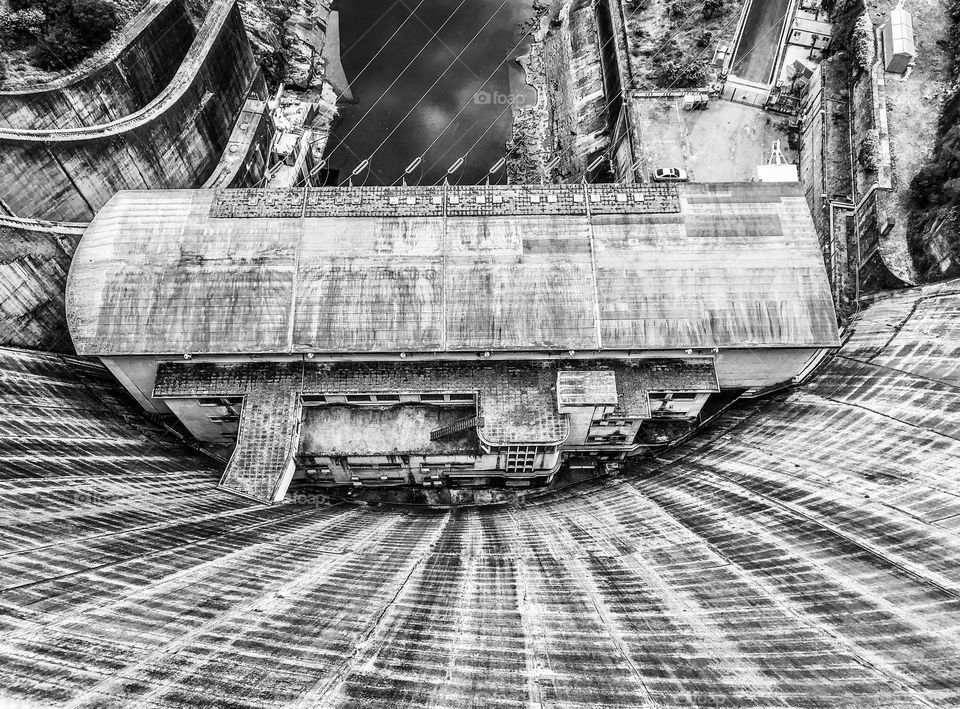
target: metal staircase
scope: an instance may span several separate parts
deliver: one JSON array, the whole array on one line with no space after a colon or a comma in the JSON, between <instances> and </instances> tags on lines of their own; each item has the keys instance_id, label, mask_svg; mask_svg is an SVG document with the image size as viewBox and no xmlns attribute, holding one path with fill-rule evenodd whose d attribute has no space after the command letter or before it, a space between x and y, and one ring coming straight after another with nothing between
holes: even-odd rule
<instances>
[{"instance_id":1,"label":"metal staircase","mask_svg":"<svg viewBox=\"0 0 960 709\"><path fill-rule=\"evenodd\" d=\"M458 434L470 429L474 429L483 426L483 418L479 416L470 416L457 420L433 430L430 434L430 440L435 441L440 439Z\"/></svg>"}]
</instances>

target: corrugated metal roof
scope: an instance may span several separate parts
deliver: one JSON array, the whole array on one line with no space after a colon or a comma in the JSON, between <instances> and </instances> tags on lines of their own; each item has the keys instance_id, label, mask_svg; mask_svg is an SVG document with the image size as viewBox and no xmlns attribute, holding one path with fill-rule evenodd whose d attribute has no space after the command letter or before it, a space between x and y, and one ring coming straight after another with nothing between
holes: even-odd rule
<instances>
[{"instance_id":1,"label":"corrugated metal roof","mask_svg":"<svg viewBox=\"0 0 960 709\"><path fill-rule=\"evenodd\" d=\"M883 29L886 53L890 56L897 54L904 54L912 57L916 56L915 38L911 13L905 10L900 3L890 13L889 18Z\"/></svg>"},{"instance_id":2,"label":"corrugated metal roof","mask_svg":"<svg viewBox=\"0 0 960 709\"><path fill-rule=\"evenodd\" d=\"M287 216L263 216L255 209L212 216L222 205L214 191L119 192L91 223L76 253L67 288L68 321L78 352L89 355L332 352L584 350L641 350L714 347L827 346L838 344L835 316L823 263L804 196L798 185L742 184L683 185L677 209L658 193L655 200L623 186L585 187L586 200L544 200L492 214L489 201L470 216L461 202L455 211L430 200L420 215L403 200L364 206L364 216L304 216L307 208L284 192L270 206ZM520 204L513 196L502 204Z\"/></svg>"}]
</instances>

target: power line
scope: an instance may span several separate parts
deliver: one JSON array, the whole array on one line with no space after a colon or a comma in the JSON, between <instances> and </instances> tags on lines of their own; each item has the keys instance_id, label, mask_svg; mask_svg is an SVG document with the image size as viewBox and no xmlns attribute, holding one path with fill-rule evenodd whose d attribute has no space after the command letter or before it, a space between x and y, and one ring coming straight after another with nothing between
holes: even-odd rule
<instances>
[{"instance_id":1,"label":"power line","mask_svg":"<svg viewBox=\"0 0 960 709\"><path fill-rule=\"evenodd\" d=\"M469 150L464 154L464 158L501 119L506 112L517 101L515 96L498 115ZM669 44L682 29L686 23L686 19L683 24L678 28L662 43L657 51L649 60L655 59ZM431 147L432 148L439 138L452 124L469 103L463 106L437 137L434 142L421 156L422 158ZM531 33L532 29L524 35L511 52L511 55L516 49ZM704 0L691 11L691 16L706 4L707 0ZM613 37L609 37L599 48L601 53L613 39ZM640 9L639 6L627 15L626 19L632 18ZM601 111L606 112L612 104L613 99L610 99ZM509 57L509 54L494 71L494 73L499 70ZM436 161L428 170L432 170L437 165Z\"/></svg>"},{"instance_id":2,"label":"power line","mask_svg":"<svg viewBox=\"0 0 960 709\"><path fill-rule=\"evenodd\" d=\"M442 24L423 45L417 53L384 91L380 95L377 99L364 113L351 129L337 144L328 154L333 154L349 137L359 126L367 116L392 89L400 79L427 48L431 42L453 18L467 0L461 0L458 5Z\"/></svg>"},{"instance_id":3,"label":"power line","mask_svg":"<svg viewBox=\"0 0 960 709\"><path fill-rule=\"evenodd\" d=\"M685 64L677 76L664 91L671 91L683 77L685 71L696 63L710 47L709 45L699 51L694 58ZM780 22L785 22L792 8L788 7L786 11L778 19L777 23L773 25L754 42L746 52L747 55L754 51L768 35L775 29L780 26ZM739 16L735 15L730 22L724 25L724 30L728 29ZM631 170L635 169L642 159L636 161L629 166Z\"/></svg>"},{"instance_id":4,"label":"power line","mask_svg":"<svg viewBox=\"0 0 960 709\"><path fill-rule=\"evenodd\" d=\"M494 120L480 135L474 142L461 156L458 160L465 161L466 158L470 153L480 142L493 127L499 122L506 112L508 110L512 107L517 98L520 94L516 95L518 96L512 98L504 107ZM427 171L428 172L434 168L438 163L438 161L433 163Z\"/></svg>"},{"instance_id":5,"label":"power line","mask_svg":"<svg viewBox=\"0 0 960 709\"><path fill-rule=\"evenodd\" d=\"M510 0L504 0L501 4L484 24L473 36L470 40L460 51L453 60L431 85L422 96L406 114L394 127L370 155L371 159L386 143L413 112L427 97L432 90L460 58L466 49L470 46ZM430 145L420 156L421 160L436 143L442 135L470 103L468 100L464 105ZM487 83L491 80L495 74L506 62L523 41L525 36L514 46L497 66L488 78Z\"/></svg>"},{"instance_id":6,"label":"power line","mask_svg":"<svg viewBox=\"0 0 960 709\"><path fill-rule=\"evenodd\" d=\"M361 70L353 77L353 81L348 83L356 82L366 71L370 66L381 54L409 20L413 17L425 0L420 0L416 7L406 16L387 40ZM341 54L341 59L361 41L383 17L387 13L383 13L371 27L366 30L361 36L345 53ZM401 0L397 0L387 11L388 12L401 2Z\"/></svg>"},{"instance_id":7,"label":"power line","mask_svg":"<svg viewBox=\"0 0 960 709\"><path fill-rule=\"evenodd\" d=\"M657 50L647 61L651 62L667 48L673 40L684 28L688 19L694 16L694 13L706 4L706 0L689 12L688 17L674 32L670 34ZM710 44L699 52L691 61L687 63L679 74L678 78L673 81L669 87L660 90L668 91L673 88L688 68L698 61L703 54L710 48ZM722 27L722 31L727 30L734 22L739 20L739 14L734 14L730 21ZM603 114L607 112L616 98L612 98L607 101L602 110ZM642 160L637 160L629 166L632 172ZM589 169L580 174L580 179L584 179L589 171ZM623 93L621 88L621 98ZM608 159L613 159L609 155ZM609 149L612 150L612 144Z\"/></svg>"}]
</instances>

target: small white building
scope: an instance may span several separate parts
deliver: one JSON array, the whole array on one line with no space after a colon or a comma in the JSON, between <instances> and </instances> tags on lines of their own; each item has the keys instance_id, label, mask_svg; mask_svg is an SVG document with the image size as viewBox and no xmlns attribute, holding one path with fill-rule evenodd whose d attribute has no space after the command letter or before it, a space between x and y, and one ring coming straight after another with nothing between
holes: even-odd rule
<instances>
[{"instance_id":1,"label":"small white building","mask_svg":"<svg viewBox=\"0 0 960 709\"><path fill-rule=\"evenodd\" d=\"M758 166L758 181L763 182L792 183L799 182L799 174L797 164L767 164Z\"/></svg>"},{"instance_id":2,"label":"small white building","mask_svg":"<svg viewBox=\"0 0 960 709\"><path fill-rule=\"evenodd\" d=\"M915 41L911 14L900 3L892 10L888 19L882 28L883 61L885 70L892 73L904 74L912 63L916 55Z\"/></svg>"}]
</instances>

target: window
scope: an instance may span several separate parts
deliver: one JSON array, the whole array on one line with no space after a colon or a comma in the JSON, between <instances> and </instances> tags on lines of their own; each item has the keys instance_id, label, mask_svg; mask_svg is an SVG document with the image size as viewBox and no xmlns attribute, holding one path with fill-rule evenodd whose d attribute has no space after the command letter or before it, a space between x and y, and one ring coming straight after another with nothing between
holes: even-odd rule
<instances>
[{"instance_id":1,"label":"window","mask_svg":"<svg viewBox=\"0 0 960 709\"><path fill-rule=\"evenodd\" d=\"M239 415L231 414L226 415L217 415L208 417L211 422L216 424L237 423L240 419Z\"/></svg>"},{"instance_id":2,"label":"window","mask_svg":"<svg viewBox=\"0 0 960 709\"><path fill-rule=\"evenodd\" d=\"M649 397L651 401L660 400L684 400L688 401L696 399L699 395L697 392L649 392Z\"/></svg>"},{"instance_id":3,"label":"window","mask_svg":"<svg viewBox=\"0 0 960 709\"><path fill-rule=\"evenodd\" d=\"M391 394L377 394L375 398L379 402L399 402L400 400L399 395Z\"/></svg>"},{"instance_id":4,"label":"window","mask_svg":"<svg viewBox=\"0 0 960 709\"><path fill-rule=\"evenodd\" d=\"M302 395L302 402L305 404L318 404L326 402L326 397L322 395Z\"/></svg>"},{"instance_id":5,"label":"window","mask_svg":"<svg viewBox=\"0 0 960 709\"><path fill-rule=\"evenodd\" d=\"M474 397L473 394L465 393L454 393L449 395L449 401L473 401Z\"/></svg>"},{"instance_id":6,"label":"window","mask_svg":"<svg viewBox=\"0 0 960 709\"><path fill-rule=\"evenodd\" d=\"M347 402L360 403L367 403L371 401L371 397L368 395L347 395L346 398Z\"/></svg>"},{"instance_id":7,"label":"window","mask_svg":"<svg viewBox=\"0 0 960 709\"><path fill-rule=\"evenodd\" d=\"M535 446L508 446L506 449L505 469L507 473L519 474L532 472L535 468L536 456L539 449Z\"/></svg>"},{"instance_id":8,"label":"window","mask_svg":"<svg viewBox=\"0 0 960 709\"><path fill-rule=\"evenodd\" d=\"M655 417L694 417L699 410L705 396L696 392L662 392L656 393L650 392L650 402L651 414Z\"/></svg>"},{"instance_id":9,"label":"window","mask_svg":"<svg viewBox=\"0 0 960 709\"><path fill-rule=\"evenodd\" d=\"M242 399L241 397L209 397L205 398L197 398L197 404L202 407L227 407L241 403Z\"/></svg>"},{"instance_id":10,"label":"window","mask_svg":"<svg viewBox=\"0 0 960 709\"><path fill-rule=\"evenodd\" d=\"M421 394L421 401L426 402L443 402L447 400L444 394Z\"/></svg>"}]
</instances>

